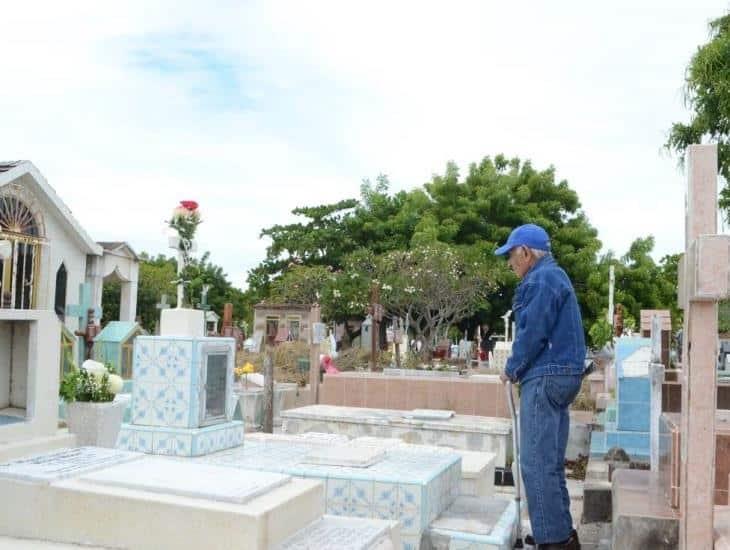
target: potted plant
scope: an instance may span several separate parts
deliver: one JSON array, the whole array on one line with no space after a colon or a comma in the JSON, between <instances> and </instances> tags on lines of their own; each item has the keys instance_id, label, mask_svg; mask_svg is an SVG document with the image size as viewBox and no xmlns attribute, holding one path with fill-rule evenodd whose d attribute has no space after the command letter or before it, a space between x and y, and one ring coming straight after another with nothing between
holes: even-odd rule
<instances>
[{"instance_id":1,"label":"potted plant","mask_svg":"<svg viewBox=\"0 0 730 550\"><path fill-rule=\"evenodd\" d=\"M76 434L79 446L115 447L127 402L123 400L115 400L115 396L123 389L123 379L114 373L114 367L91 360L86 360L80 369L73 365L71 370L61 380L59 394L66 403L66 415L69 432Z\"/></svg>"}]
</instances>

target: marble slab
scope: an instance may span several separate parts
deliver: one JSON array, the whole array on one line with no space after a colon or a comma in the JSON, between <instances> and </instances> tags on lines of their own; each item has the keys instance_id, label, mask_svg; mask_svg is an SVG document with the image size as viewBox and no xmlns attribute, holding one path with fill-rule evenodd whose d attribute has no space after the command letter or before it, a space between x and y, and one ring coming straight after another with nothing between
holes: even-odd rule
<instances>
[{"instance_id":1,"label":"marble slab","mask_svg":"<svg viewBox=\"0 0 730 550\"><path fill-rule=\"evenodd\" d=\"M111 449L94 447L63 448L57 451L27 457L0 465L0 478L6 478L41 483L48 483L77 476L107 467L141 459L143 455L136 453Z\"/></svg>"},{"instance_id":2,"label":"marble slab","mask_svg":"<svg viewBox=\"0 0 730 550\"><path fill-rule=\"evenodd\" d=\"M424 409L415 409L411 411L404 413L404 417L425 420L448 420L455 416L454 411L450 410Z\"/></svg>"},{"instance_id":3,"label":"marble slab","mask_svg":"<svg viewBox=\"0 0 730 550\"><path fill-rule=\"evenodd\" d=\"M387 538L390 530L389 522L385 521L355 518L348 518L332 516L324 516L324 517L296 533L274 549L277 550L368 550L381 540Z\"/></svg>"},{"instance_id":4,"label":"marble slab","mask_svg":"<svg viewBox=\"0 0 730 550\"><path fill-rule=\"evenodd\" d=\"M338 466L360 468L367 468L383 460L385 456L385 451L378 448L369 446L359 447L346 444L331 446L322 446L314 449L303 459L303 463L312 464Z\"/></svg>"},{"instance_id":5,"label":"marble slab","mask_svg":"<svg viewBox=\"0 0 730 550\"><path fill-rule=\"evenodd\" d=\"M292 478L287 475L257 471L235 470L217 466L187 462L156 457L147 457L139 461L115 466L82 476L82 480L99 484L180 496L242 504L264 493L288 483Z\"/></svg>"}]
</instances>

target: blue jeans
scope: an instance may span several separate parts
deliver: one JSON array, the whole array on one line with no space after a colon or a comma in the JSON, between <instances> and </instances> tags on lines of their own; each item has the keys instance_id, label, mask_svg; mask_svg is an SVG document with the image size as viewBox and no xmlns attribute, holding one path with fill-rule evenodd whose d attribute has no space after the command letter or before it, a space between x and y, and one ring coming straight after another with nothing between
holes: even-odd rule
<instances>
[{"instance_id":1,"label":"blue jeans","mask_svg":"<svg viewBox=\"0 0 730 550\"><path fill-rule=\"evenodd\" d=\"M572 520L570 512L570 500L566 485L564 466L569 429L569 406L580 391L582 377L578 375L548 375L530 379L521 385L520 404L520 466L525 487L533 536L537 544L561 542L569 538L572 528Z\"/></svg>"}]
</instances>

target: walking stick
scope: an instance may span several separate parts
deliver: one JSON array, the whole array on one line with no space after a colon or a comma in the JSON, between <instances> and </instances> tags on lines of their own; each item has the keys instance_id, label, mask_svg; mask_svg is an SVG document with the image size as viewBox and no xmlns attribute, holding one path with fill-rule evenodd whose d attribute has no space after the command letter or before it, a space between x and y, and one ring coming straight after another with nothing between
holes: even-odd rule
<instances>
[{"instance_id":1,"label":"walking stick","mask_svg":"<svg viewBox=\"0 0 730 550\"><path fill-rule=\"evenodd\" d=\"M511 381L507 381L506 386L507 398L512 420L513 458L513 473L515 489L516 490L515 501L517 512L516 539L514 548L524 548L522 539L521 510L521 486L520 463L520 451L519 444L520 440L519 425L515 407Z\"/></svg>"}]
</instances>

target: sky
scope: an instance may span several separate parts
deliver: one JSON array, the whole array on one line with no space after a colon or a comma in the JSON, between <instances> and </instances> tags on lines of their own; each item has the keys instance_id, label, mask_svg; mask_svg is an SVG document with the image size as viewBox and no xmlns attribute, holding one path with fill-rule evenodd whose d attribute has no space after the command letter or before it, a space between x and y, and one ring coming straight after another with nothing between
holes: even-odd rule
<instances>
[{"instance_id":1,"label":"sky","mask_svg":"<svg viewBox=\"0 0 730 550\"><path fill-rule=\"evenodd\" d=\"M453 160L466 175L470 163L501 153L530 160L538 170L551 166L577 193L606 250L624 254L635 237L654 235L656 258L683 250L685 176L674 157L662 150L671 123L690 119L683 97L684 71L695 49L708 40L708 21L728 12L728 1L622 0L600 4L582 1L528 2L423 2L218 1L30 2L3 4L0 37L0 160L32 160L95 241L127 241L137 252L168 253L166 219L180 199L198 200L204 221L198 232L199 251L210 251L212 262L223 267L233 284L245 289L246 273L264 258L268 240L259 238L262 228L296 221L291 209L358 197L361 180L387 174L393 191L419 187Z\"/></svg>"}]
</instances>

